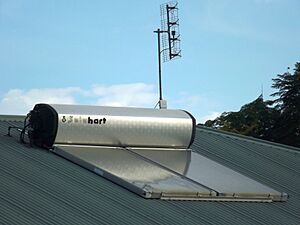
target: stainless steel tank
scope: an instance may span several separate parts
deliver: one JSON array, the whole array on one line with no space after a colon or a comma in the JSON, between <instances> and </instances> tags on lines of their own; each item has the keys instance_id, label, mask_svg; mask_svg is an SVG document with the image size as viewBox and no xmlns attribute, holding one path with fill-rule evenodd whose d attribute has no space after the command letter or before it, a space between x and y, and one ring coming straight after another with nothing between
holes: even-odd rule
<instances>
[{"instance_id":1,"label":"stainless steel tank","mask_svg":"<svg viewBox=\"0 0 300 225\"><path fill-rule=\"evenodd\" d=\"M78 105L43 104L37 104L32 111L30 121L32 123L33 131L30 136L31 141L38 145L49 148L56 144L69 144L94 145L124 147L151 147L174 148L187 148L193 143L196 124L192 115L185 111L179 110L118 107L90 106Z\"/></svg>"}]
</instances>

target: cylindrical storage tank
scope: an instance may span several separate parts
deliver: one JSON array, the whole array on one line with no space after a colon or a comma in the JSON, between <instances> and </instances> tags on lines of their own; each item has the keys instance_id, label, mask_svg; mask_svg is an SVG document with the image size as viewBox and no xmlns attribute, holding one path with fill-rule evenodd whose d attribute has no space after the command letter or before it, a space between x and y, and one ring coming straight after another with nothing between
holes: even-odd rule
<instances>
[{"instance_id":1,"label":"cylindrical storage tank","mask_svg":"<svg viewBox=\"0 0 300 225\"><path fill-rule=\"evenodd\" d=\"M176 148L187 148L193 143L196 124L193 116L187 112L182 110L157 109L120 107L89 106L81 105L39 104L37 104L31 112L30 121L32 129L29 136L32 142L40 146L49 148L56 144L100 145L105 146L132 147L153 147Z\"/></svg>"}]
</instances>

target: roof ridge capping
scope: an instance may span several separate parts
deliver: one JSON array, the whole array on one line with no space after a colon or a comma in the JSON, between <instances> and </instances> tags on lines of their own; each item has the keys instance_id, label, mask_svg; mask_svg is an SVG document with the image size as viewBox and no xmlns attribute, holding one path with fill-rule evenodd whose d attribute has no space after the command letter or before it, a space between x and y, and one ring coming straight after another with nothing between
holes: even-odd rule
<instances>
[{"instance_id":1,"label":"roof ridge capping","mask_svg":"<svg viewBox=\"0 0 300 225\"><path fill-rule=\"evenodd\" d=\"M220 130L213 128L208 127L201 125L197 125L197 129L200 129L208 133L217 133L224 136L236 139L250 142L263 145L270 147L276 147L276 148L284 151L288 151L288 152L300 154L300 148L283 144L278 143L265 140L253 137L231 132Z\"/></svg>"},{"instance_id":2,"label":"roof ridge capping","mask_svg":"<svg viewBox=\"0 0 300 225\"><path fill-rule=\"evenodd\" d=\"M0 113L0 121L15 122L23 122L25 118L25 115L1 115Z\"/></svg>"}]
</instances>

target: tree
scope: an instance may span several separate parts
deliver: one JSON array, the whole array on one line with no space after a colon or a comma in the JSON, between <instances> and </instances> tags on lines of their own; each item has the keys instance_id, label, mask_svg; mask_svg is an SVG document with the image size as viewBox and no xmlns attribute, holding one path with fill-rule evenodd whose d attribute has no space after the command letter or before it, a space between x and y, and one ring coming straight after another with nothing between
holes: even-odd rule
<instances>
[{"instance_id":1,"label":"tree","mask_svg":"<svg viewBox=\"0 0 300 225\"><path fill-rule=\"evenodd\" d=\"M264 101L261 96L252 102L241 107L240 111L236 112L225 112L219 117L214 120L205 121L205 125L211 127L227 131L238 133L281 143L300 147L300 64L298 61L295 65L294 74L287 72L283 74L278 74L276 78L272 79L273 81L272 88L278 89L278 91L272 94L273 97L277 97L277 99L270 101Z\"/></svg>"},{"instance_id":2,"label":"tree","mask_svg":"<svg viewBox=\"0 0 300 225\"><path fill-rule=\"evenodd\" d=\"M263 97L259 96L257 99L252 102L241 107L240 111L236 112L225 112L219 117L213 120L206 121L205 126L207 126L231 132L239 133L244 135L251 136L268 140L273 140L272 137L271 131L274 127L279 115L278 111L270 107L268 102L264 102Z\"/></svg>"},{"instance_id":3,"label":"tree","mask_svg":"<svg viewBox=\"0 0 300 225\"><path fill-rule=\"evenodd\" d=\"M278 89L278 91L270 95L274 97L278 96L278 98L271 102L275 105L275 109L277 109L280 113L280 117L277 122L274 131L274 136L275 140L281 143L292 145L300 147L300 64L299 62L295 64L294 75L287 72L283 74L278 74L276 78L272 79L274 83L273 83L272 87Z\"/></svg>"}]
</instances>

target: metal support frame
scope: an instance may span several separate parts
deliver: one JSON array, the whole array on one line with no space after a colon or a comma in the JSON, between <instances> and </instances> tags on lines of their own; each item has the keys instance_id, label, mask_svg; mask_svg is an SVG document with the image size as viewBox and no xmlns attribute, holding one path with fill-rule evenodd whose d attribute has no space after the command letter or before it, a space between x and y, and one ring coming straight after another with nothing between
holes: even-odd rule
<instances>
[{"instance_id":1,"label":"metal support frame","mask_svg":"<svg viewBox=\"0 0 300 225\"><path fill-rule=\"evenodd\" d=\"M159 29L158 29L153 33L157 33L158 45L158 67L159 83L159 108L161 109L165 109L167 108L167 104L165 100L163 100L162 86L162 82L161 67L161 54L163 50L161 52L160 39L160 34L169 31L163 31Z\"/></svg>"},{"instance_id":2,"label":"metal support frame","mask_svg":"<svg viewBox=\"0 0 300 225\"><path fill-rule=\"evenodd\" d=\"M157 33L158 47L158 67L159 89L159 100L158 104L160 109L167 109L167 102L163 99L162 86L162 76L161 53L163 53L164 61L172 60L173 58L180 57L180 52L177 48L180 41L179 37L178 22L177 7L177 3L170 3L161 5L162 27L154 31L154 33ZM165 33L168 38L168 42L167 47L164 43L164 35L163 37L162 50L161 47L161 34Z\"/></svg>"}]
</instances>

